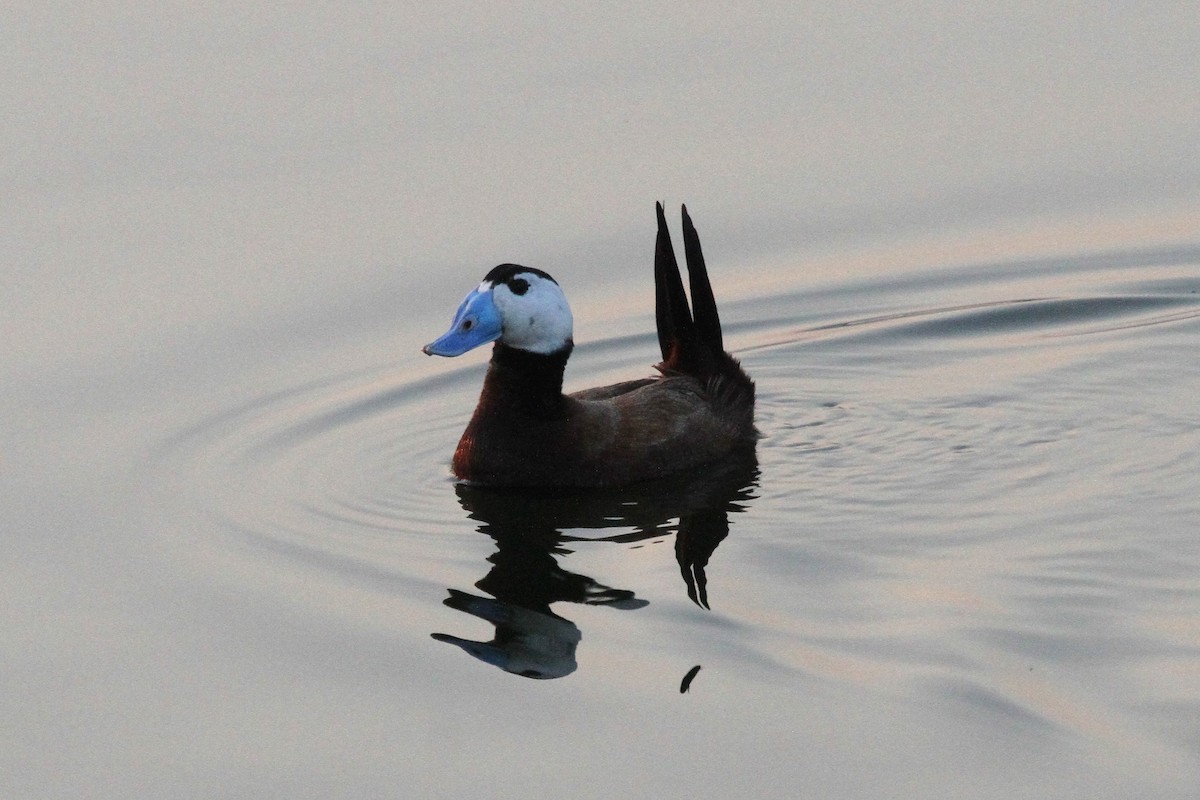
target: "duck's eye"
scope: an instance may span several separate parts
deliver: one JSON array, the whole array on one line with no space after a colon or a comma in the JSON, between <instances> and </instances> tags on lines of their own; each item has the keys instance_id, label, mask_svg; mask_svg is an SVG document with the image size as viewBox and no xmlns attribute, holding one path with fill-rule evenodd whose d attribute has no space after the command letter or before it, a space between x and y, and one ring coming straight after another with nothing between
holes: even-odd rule
<instances>
[{"instance_id":1,"label":"duck's eye","mask_svg":"<svg viewBox=\"0 0 1200 800\"><path fill-rule=\"evenodd\" d=\"M522 278L515 278L508 281L508 286L512 293L518 295L524 295L528 290L530 286L529 282Z\"/></svg>"},{"instance_id":2,"label":"duck's eye","mask_svg":"<svg viewBox=\"0 0 1200 800\"><path fill-rule=\"evenodd\" d=\"M473 326L473 319L467 319L462 322L461 327L462 331L469 331Z\"/></svg>"}]
</instances>

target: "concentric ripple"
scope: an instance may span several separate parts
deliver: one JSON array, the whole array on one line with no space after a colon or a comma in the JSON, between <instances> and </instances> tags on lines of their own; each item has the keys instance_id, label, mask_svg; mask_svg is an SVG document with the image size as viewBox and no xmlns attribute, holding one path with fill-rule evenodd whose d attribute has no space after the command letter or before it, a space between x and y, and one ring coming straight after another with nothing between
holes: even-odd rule
<instances>
[{"instance_id":1,"label":"concentric ripple","mask_svg":"<svg viewBox=\"0 0 1200 800\"><path fill-rule=\"evenodd\" d=\"M1181 424L1164 400L1148 406L1125 376L1137 371L1146 385L1167 385L1166 378L1146 371L1190 347L1200 305L1193 265L1152 265L1137 270L1070 273L1035 293L1003 271L931 288L929 284L847 287L815 301L804 293L730 305L727 340L759 384L758 424L763 433L750 493L734 485L671 487L670 491L630 493L595 503L500 502L456 491L446 464L478 394L483 359L464 364L437 362L438 373L405 373L392 363L287 388L211 415L162 444L151 466L169 507L180 517L200 515L202 524L184 524L172 541L184 559L220 571L241 570L235 580L253 586L275 565L282 580L330 583L365 575L398 601L410 602L418 592L428 612L450 588L468 589L488 567L495 531L514 521L558 534L545 540L587 554L566 559L565 568L626 569L635 562L600 542L633 548L648 536L669 537L684 512L739 503L730 541L759 541L736 563L732 544L716 555L724 575L755 576L766 563L786 563L803 539L773 538L776 531L826 532L828 552L803 557L851 565L870 547L880 559L923 547L936 552L946 543L998 546L1018 528L1029 504L1050 506L1081 487L1066 477L1102 471L1093 440L1104 432L1136 429L1163 441L1153 454L1180 461L1169 435ZM650 332L595 339L578 347L568 374L568 387L592 385L649 372L654 346ZM647 580L671 562L640 561ZM961 530L953 520L970 512L975 529ZM1149 346L1164 355L1157 360L1135 356ZM794 637L784 624L763 636Z\"/></svg>"},{"instance_id":2,"label":"concentric ripple","mask_svg":"<svg viewBox=\"0 0 1200 800\"><path fill-rule=\"evenodd\" d=\"M467 387L478 379L478 365L406 382L389 370L350 374L272 394L210 418L172 438L160 451L159 467L174 478L169 488L181 513L194 512L217 524L206 527L232 535L225 543L210 545L235 551L251 546L312 563L317 573L352 570L413 575L422 550L421 541L463 531L448 472L428 465L444 465L463 422L463 410L446 398L470 395Z\"/></svg>"}]
</instances>

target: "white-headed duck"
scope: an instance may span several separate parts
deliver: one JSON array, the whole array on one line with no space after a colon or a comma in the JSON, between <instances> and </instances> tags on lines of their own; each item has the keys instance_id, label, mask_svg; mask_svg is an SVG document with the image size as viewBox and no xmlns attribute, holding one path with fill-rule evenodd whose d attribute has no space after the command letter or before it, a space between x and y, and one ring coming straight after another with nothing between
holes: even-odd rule
<instances>
[{"instance_id":1,"label":"white-headed duck","mask_svg":"<svg viewBox=\"0 0 1200 800\"><path fill-rule=\"evenodd\" d=\"M453 357L490 342L495 342L478 405L455 451L451 467L458 478L482 485L521 487L608 487L650 479L712 462L736 451L753 448L757 435L753 422L755 384L723 346L721 327L698 237L685 206L681 212L691 297L690 310L661 205L657 205L655 269L657 334L663 359L656 367L659 375L563 395L563 371L573 347L571 312L559 284L542 270L511 264L495 266L461 304L447 333L422 349L426 354Z\"/></svg>"}]
</instances>

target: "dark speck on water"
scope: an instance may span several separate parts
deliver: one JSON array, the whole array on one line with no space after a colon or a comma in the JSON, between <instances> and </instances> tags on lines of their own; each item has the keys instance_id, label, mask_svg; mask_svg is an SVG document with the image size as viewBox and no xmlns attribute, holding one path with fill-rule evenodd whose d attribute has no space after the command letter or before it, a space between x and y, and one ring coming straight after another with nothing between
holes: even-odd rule
<instances>
[{"instance_id":1,"label":"dark speck on water","mask_svg":"<svg viewBox=\"0 0 1200 800\"><path fill-rule=\"evenodd\" d=\"M687 693L689 690L692 682L697 675L701 668L701 665L696 665L689 670L685 675L680 686L680 693Z\"/></svg>"}]
</instances>

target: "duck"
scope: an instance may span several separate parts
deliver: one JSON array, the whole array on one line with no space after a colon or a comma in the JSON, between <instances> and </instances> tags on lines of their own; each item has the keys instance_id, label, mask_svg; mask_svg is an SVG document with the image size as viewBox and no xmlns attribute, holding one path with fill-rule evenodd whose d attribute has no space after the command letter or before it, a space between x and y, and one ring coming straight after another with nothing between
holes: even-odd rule
<instances>
[{"instance_id":1,"label":"duck","mask_svg":"<svg viewBox=\"0 0 1200 800\"><path fill-rule=\"evenodd\" d=\"M508 263L492 268L460 304L446 333L421 349L426 354L453 358L491 342L493 348L478 403L453 454L451 469L457 479L471 485L539 489L597 489L630 485L701 467L736 453L752 452L759 434L754 424L755 384L724 346L720 320L698 235L686 208L682 205L682 226L691 300L687 297L661 203L656 203L657 229L654 263L656 329L662 360L653 367L658 374L564 394L564 372L573 347L573 316L562 288L552 276L537 268Z\"/></svg>"}]
</instances>

